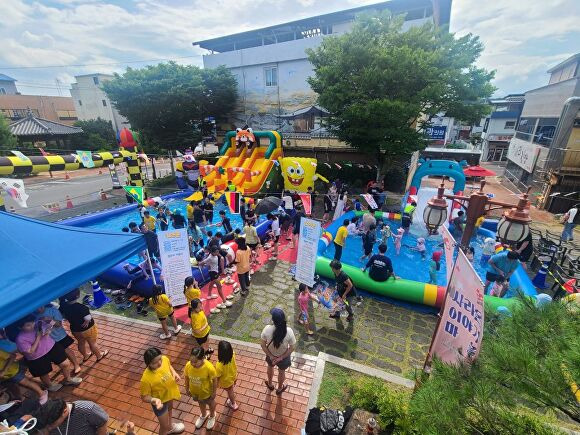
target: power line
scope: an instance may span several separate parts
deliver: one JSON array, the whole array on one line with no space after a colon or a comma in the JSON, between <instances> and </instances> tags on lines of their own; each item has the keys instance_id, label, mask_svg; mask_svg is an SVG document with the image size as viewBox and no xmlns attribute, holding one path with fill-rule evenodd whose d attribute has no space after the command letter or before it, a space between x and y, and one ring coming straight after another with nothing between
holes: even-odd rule
<instances>
[{"instance_id":1,"label":"power line","mask_svg":"<svg viewBox=\"0 0 580 435\"><path fill-rule=\"evenodd\" d=\"M39 66L0 66L0 70L7 70L30 69L39 69L62 68L91 67L94 66L112 66L128 64L136 63L151 62L161 62L174 60L192 58L196 58L200 55L192 55L188 56L184 56L171 58L137 60L124 61L111 63L78 64L59 65Z\"/></svg>"}]
</instances>

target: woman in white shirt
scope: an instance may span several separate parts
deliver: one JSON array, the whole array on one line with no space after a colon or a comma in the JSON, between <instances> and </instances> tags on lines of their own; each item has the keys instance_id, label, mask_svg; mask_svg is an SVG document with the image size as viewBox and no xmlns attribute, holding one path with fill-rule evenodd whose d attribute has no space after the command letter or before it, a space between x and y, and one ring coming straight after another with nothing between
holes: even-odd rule
<instances>
[{"instance_id":1,"label":"woman in white shirt","mask_svg":"<svg viewBox=\"0 0 580 435\"><path fill-rule=\"evenodd\" d=\"M272 382L273 378L274 366L278 366L278 387L275 394L280 395L286 390L288 386L284 384L285 378L285 370L289 368L291 364L291 356L296 344L296 339L293 330L287 326L285 312L278 308L274 308L270 311L273 324L265 326L261 334L261 346L266 356L266 361L268 365L266 386L272 391L276 388Z\"/></svg>"}]
</instances>

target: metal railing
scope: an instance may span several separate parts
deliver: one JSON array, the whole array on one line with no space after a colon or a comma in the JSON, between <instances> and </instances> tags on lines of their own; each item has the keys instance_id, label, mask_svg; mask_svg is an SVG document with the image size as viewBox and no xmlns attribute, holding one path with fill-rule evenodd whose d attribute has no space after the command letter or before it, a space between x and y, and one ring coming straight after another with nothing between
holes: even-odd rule
<instances>
[{"instance_id":1,"label":"metal railing","mask_svg":"<svg viewBox=\"0 0 580 435\"><path fill-rule=\"evenodd\" d=\"M542 134L535 134L518 131L515 132L515 137L519 139L546 147L550 147L552 143L553 138L546 136Z\"/></svg>"}]
</instances>

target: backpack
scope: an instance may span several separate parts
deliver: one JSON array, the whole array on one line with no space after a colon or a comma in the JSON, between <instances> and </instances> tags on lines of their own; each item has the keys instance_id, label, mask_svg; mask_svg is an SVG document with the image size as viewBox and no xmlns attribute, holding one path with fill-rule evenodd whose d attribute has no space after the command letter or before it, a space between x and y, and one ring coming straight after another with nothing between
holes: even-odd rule
<instances>
[{"instance_id":1,"label":"backpack","mask_svg":"<svg viewBox=\"0 0 580 435\"><path fill-rule=\"evenodd\" d=\"M310 435L323 435L342 434L348 423L352 414L352 408L348 407L343 411L323 408L312 408L309 413L305 428L306 433Z\"/></svg>"}]
</instances>

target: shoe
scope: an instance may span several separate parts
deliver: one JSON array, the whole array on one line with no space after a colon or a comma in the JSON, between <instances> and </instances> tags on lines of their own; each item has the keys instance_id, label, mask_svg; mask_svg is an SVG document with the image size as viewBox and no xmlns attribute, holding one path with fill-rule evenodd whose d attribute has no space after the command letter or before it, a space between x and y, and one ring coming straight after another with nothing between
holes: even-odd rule
<instances>
[{"instance_id":1,"label":"shoe","mask_svg":"<svg viewBox=\"0 0 580 435\"><path fill-rule=\"evenodd\" d=\"M164 335L166 334L162 333L159 337L163 340L171 338L171 334Z\"/></svg>"},{"instance_id":2,"label":"shoe","mask_svg":"<svg viewBox=\"0 0 580 435\"><path fill-rule=\"evenodd\" d=\"M60 390L63 386L62 384L58 383L54 383L47 387L47 391L51 392L55 392Z\"/></svg>"},{"instance_id":3,"label":"shoe","mask_svg":"<svg viewBox=\"0 0 580 435\"><path fill-rule=\"evenodd\" d=\"M238 294L240 292L240 288L239 287L236 287L235 289L234 287L233 294Z\"/></svg>"},{"instance_id":4,"label":"shoe","mask_svg":"<svg viewBox=\"0 0 580 435\"><path fill-rule=\"evenodd\" d=\"M239 294L241 294L241 296L245 297L247 296L249 292L247 291L243 292L243 291Z\"/></svg>"},{"instance_id":5,"label":"shoe","mask_svg":"<svg viewBox=\"0 0 580 435\"><path fill-rule=\"evenodd\" d=\"M200 429L204 424L206 420L209 416L209 413L204 416L202 416L200 415L195 422L195 427L198 429Z\"/></svg>"},{"instance_id":6,"label":"shoe","mask_svg":"<svg viewBox=\"0 0 580 435\"><path fill-rule=\"evenodd\" d=\"M179 434L184 432L185 430L185 425L182 423L173 423L172 428L168 433L168 435L173 434Z\"/></svg>"},{"instance_id":7,"label":"shoe","mask_svg":"<svg viewBox=\"0 0 580 435\"><path fill-rule=\"evenodd\" d=\"M229 300L228 300L225 302L225 306L228 308L232 306L234 304Z\"/></svg>"},{"instance_id":8,"label":"shoe","mask_svg":"<svg viewBox=\"0 0 580 435\"><path fill-rule=\"evenodd\" d=\"M176 327L173 333L175 335L179 334L180 330L181 332L182 326L183 325L178 325L177 328Z\"/></svg>"},{"instance_id":9,"label":"shoe","mask_svg":"<svg viewBox=\"0 0 580 435\"><path fill-rule=\"evenodd\" d=\"M234 298L235 297L231 294L229 295L227 295L226 298L228 300L230 300Z\"/></svg>"},{"instance_id":10,"label":"shoe","mask_svg":"<svg viewBox=\"0 0 580 435\"><path fill-rule=\"evenodd\" d=\"M79 385L82 381L83 379L79 377L72 377L67 381L63 382L63 385L66 386L75 386Z\"/></svg>"},{"instance_id":11,"label":"shoe","mask_svg":"<svg viewBox=\"0 0 580 435\"><path fill-rule=\"evenodd\" d=\"M208 296L208 299L214 299L218 298L218 295L216 294L212 294Z\"/></svg>"},{"instance_id":12,"label":"shoe","mask_svg":"<svg viewBox=\"0 0 580 435\"><path fill-rule=\"evenodd\" d=\"M212 308L210 311L211 314L216 314L221 312L221 310L219 308L215 307L216 308Z\"/></svg>"},{"instance_id":13,"label":"shoe","mask_svg":"<svg viewBox=\"0 0 580 435\"><path fill-rule=\"evenodd\" d=\"M211 430L214 428L216 421L216 416L214 415L213 417L209 417L208 422L207 420L206 428L207 430Z\"/></svg>"},{"instance_id":14,"label":"shoe","mask_svg":"<svg viewBox=\"0 0 580 435\"><path fill-rule=\"evenodd\" d=\"M226 308L226 304L224 303L219 303L217 306L217 308L222 309Z\"/></svg>"}]
</instances>

